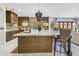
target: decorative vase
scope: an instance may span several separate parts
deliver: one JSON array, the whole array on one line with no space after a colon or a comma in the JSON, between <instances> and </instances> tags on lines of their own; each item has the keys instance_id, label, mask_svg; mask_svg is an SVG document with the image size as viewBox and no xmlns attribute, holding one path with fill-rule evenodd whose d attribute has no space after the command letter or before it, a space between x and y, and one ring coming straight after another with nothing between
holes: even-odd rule
<instances>
[{"instance_id":1,"label":"decorative vase","mask_svg":"<svg viewBox=\"0 0 79 59\"><path fill-rule=\"evenodd\" d=\"M39 24L38 29L38 31L41 31L41 26Z\"/></svg>"}]
</instances>

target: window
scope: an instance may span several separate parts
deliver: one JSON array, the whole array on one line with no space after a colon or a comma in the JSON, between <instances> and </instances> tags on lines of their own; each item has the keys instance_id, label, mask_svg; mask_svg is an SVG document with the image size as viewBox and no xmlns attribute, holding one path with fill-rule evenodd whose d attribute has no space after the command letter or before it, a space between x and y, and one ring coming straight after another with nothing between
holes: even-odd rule
<instances>
[{"instance_id":1,"label":"window","mask_svg":"<svg viewBox=\"0 0 79 59\"><path fill-rule=\"evenodd\" d=\"M60 21L56 23L55 26L57 28L61 29L62 28L66 28L64 29L68 28L66 29L72 29L72 31L75 31L75 23L74 23L71 21L72 22L68 21L70 22L66 21Z\"/></svg>"}]
</instances>

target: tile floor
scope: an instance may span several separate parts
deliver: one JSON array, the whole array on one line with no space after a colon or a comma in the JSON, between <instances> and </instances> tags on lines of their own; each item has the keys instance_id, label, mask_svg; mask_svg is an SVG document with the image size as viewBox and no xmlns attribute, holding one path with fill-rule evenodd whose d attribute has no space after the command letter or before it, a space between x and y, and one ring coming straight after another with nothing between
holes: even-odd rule
<instances>
[{"instance_id":1,"label":"tile floor","mask_svg":"<svg viewBox=\"0 0 79 59\"><path fill-rule=\"evenodd\" d=\"M19 53L21 54L15 53L10 53L11 51L17 47L17 39L18 38L14 39L8 42L4 45L0 45L0 56L53 56L53 52L51 53ZM71 46L72 51L72 55L75 56L79 56L79 46L76 45L72 43L71 45L72 47ZM60 54L59 52L56 52L56 56L65 56L65 54L63 53ZM59 47L56 48L59 49Z\"/></svg>"}]
</instances>

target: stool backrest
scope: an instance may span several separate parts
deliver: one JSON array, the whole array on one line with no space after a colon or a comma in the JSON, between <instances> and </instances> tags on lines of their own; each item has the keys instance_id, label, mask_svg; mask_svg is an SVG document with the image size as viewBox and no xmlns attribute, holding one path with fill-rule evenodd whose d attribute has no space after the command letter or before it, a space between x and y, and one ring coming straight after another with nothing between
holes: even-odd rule
<instances>
[{"instance_id":1,"label":"stool backrest","mask_svg":"<svg viewBox=\"0 0 79 59\"><path fill-rule=\"evenodd\" d=\"M60 29L60 39L62 43L67 41L70 37L71 31L70 29Z\"/></svg>"}]
</instances>

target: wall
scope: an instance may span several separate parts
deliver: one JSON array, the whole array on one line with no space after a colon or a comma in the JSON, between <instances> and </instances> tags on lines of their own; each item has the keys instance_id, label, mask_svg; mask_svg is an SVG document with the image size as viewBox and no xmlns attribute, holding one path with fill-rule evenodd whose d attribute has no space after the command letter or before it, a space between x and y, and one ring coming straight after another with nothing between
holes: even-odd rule
<instances>
[{"instance_id":1,"label":"wall","mask_svg":"<svg viewBox=\"0 0 79 59\"><path fill-rule=\"evenodd\" d=\"M54 22L54 18L50 17L49 18L49 31L52 31L51 27L51 23Z\"/></svg>"},{"instance_id":2,"label":"wall","mask_svg":"<svg viewBox=\"0 0 79 59\"><path fill-rule=\"evenodd\" d=\"M0 28L4 28L4 16L3 18L4 14L3 16L4 12L3 10L0 6ZM0 44L3 44L4 42L4 29L0 29Z\"/></svg>"}]
</instances>

